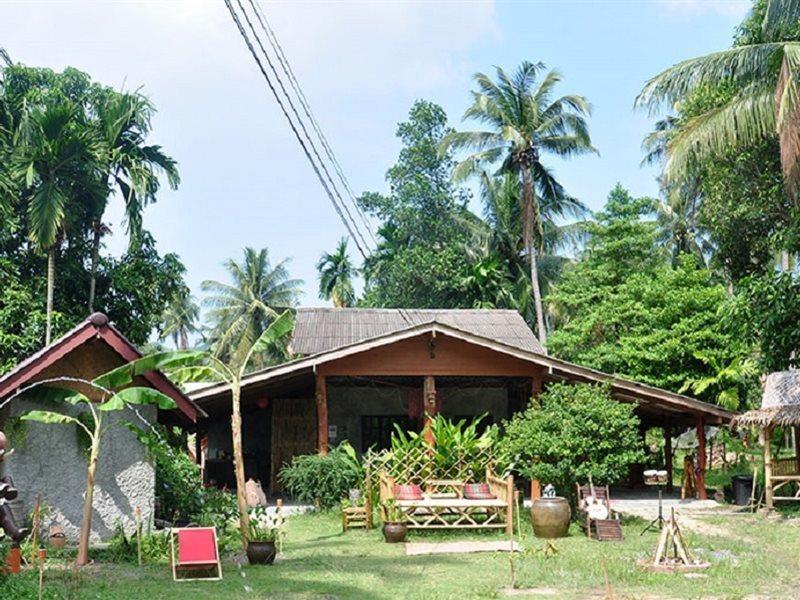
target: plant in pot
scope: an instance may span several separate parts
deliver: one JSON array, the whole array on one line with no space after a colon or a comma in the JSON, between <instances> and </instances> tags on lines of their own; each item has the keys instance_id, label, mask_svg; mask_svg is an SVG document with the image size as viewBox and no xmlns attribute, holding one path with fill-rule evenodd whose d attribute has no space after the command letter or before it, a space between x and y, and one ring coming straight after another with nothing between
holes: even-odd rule
<instances>
[{"instance_id":1,"label":"plant in pot","mask_svg":"<svg viewBox=\"0 0 800 600\"><path fill-rule=\"evenodd\" d=\"M390 499L383 503L385 516L383 527L383 532L384 538L387 543L397 543L404 542L407 534L408 528L403 518L403 514L397 505L395 499Z\"/></svg>"},{"instance_id":2,"label":"plant in pot","mask_svg":"<svg viewBox=\"0 0 800 600\"><path fill-rule=\"evenodd\" d=\"M284 519L279 506L273 513L269 513L264 507L256 507L249 510L249 517L248 538L246 552L250 564L273 564L276 554L276 545L280 544L283 532Z\"/></svg>"}]
</instances>

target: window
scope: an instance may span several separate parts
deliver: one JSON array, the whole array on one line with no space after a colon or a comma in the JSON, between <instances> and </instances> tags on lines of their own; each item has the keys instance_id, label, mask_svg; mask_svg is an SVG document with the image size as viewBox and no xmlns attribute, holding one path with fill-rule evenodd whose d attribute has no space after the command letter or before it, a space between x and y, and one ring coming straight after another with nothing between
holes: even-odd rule
<instances>
[{"instance_id":1,"label":"window","mask_svg":"<svg viewBox=\"0 0 800 600\"><path fill-rule=\"evenodd\" d=\"M378 416L362 416L361 421L362 428L361 437L361 448L363 453L372 447L377 450L388 449L391 444L391 436L395 429L395 424L405 431L418 431L419 428L416 420L410 418L406 415L382 415Z\"/></svg>"}]
</instances>

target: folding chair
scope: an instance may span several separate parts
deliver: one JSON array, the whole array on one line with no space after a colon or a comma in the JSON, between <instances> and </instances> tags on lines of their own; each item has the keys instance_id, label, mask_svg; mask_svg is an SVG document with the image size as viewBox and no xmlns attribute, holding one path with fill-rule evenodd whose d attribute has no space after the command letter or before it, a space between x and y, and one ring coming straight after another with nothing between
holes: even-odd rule
<instances>
[{"instance_id":1,"label":"folding chair","mask_svg":"<svg viewBox=\"0 0 800 600\"><path fill-rule=\"evenodd\" d=\"M174 581L189 581L204 580L213 581L222 579L221 563L219 557L216 531L215 527L194 527L190 528L173 528L170 532L171 558ZM188 571L192 572L213 571L217 574L203 577L179 577L177 573ZM177 560L175 550L175 541L176 537L178 549Z\"/></svg>"}]
</instances>

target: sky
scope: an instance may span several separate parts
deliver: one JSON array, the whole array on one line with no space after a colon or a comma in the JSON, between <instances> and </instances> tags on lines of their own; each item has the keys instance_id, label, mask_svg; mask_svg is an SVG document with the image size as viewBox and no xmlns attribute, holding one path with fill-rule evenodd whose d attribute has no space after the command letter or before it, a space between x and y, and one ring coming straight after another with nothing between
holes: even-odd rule
<instances>
[{"instance_id":1,"label":"sky","mask_svg":"<svg viewBox=\"0 0 800 600\"><path fill-rule=\"evenodd\" d=\"M417 98L441 104L454 127L472 127L461 122L475 72L491 72L496 65L511 70L524 60L541 61L564 74L560 93L582 93L593 105L589 131L600 154L563 161L547 159L568 191L593 209L600 209L609 190L619 181L636 195L657 195L654 168L641 168L641 142L655 119L633 108L633 100L647 79L680 60L729 47L734 29L750 8L748 0L561 0L441 2L260 1L262 7L281 42L308 99L355 192L386 191L385 172L395 161L400 147L394 131ZM16 62L59 70L71 65L105 85L146 93L158 109L150 139L178 160L182 182L177 192L165 188L144 216L144 225L156 236L160 252L176 252L187 267L187 280L198 299L203 279L225 280L224 260L241 257L243 247L268 247L273 263L288 257L291 275L304 280L303 306L321 306L315 266L322 252L333 250L344 229L272 97L221 0L0 1L0 43ZM107 213L114 234L106 240L107 250L118 255L126 245L119 201Z\"/></svg>"}]
</instances>

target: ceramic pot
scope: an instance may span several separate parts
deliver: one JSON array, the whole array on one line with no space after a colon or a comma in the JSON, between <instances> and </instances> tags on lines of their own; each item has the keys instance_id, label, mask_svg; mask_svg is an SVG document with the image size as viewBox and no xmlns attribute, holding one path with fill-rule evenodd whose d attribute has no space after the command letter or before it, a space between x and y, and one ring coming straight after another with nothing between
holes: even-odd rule
<instances>
[{"instance_id":1,"label":"ceramic pot","mask_svg":"<svg viewBox=\"0 0 800 600\"><path fill-rule=\"evenodd\" d=\"M386 543L400 543L405 541L408 529L406 523L396 522L385 522L383 526L383 533Z\"/></svg>"},{"instance_id":2,"label":"ceramic pot","mask_svg":"<svg viewBox=\"0 0 800 600\"><path fill-rule=\"evenodd\" d=\"M63 549L66 545L67 540L65 535L63 533L59 534L54 534L50 535L49 540L50 546L55 549Z\"/></svg>"},{"instance_id":3,"label":"ceramic pot","mask_svg":"<svg viewBox=\"0 0 800 600\"><path fill-rule=\"evenodd\" d=\"M568 501L562 497L546 497L535 500L532 504L531 511L531 515L534 533L538 538L557 538L566 536L569 528L571 513L570 507Z\"/></svg>"},{"instance_id":4,"label":"ceramic pot","mask_svg":"<svg viewBox=\"0 0 800 600\"><path fill-rule=\"evenodd\" d=\"M247 545L246 552L249 563L253 565L257 564L262 565L273 563L276 555L275 541L249 541Z\"/></svg>"}]
</instances>

